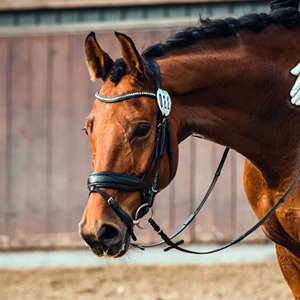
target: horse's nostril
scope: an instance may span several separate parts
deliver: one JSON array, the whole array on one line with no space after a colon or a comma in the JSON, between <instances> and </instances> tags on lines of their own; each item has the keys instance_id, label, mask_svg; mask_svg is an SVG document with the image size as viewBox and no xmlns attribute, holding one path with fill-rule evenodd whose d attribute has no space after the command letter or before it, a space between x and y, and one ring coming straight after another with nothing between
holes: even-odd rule
<instances>
[{"instance_id":1,"label":"horse's nostril","mask_svg":"<svg viewBox=\"0 0 300 300\"><path fill-rule=\"evenodd\" d=\"M93 243L93 242L89 235L85 234L81 229L80 231L80 235L82 238L86 243L88 245L91 247L92 247Z\"/></svg>"},{"instance_id":2,"label":"horse's nostril","mask_svg":"<svg viewBox=\"0 0 300 300\"><path fill-rule=\"evenodd\" d=\"M107 225L102 225L98 233L98 240L102 242L107 246L110 246L119 242L120 237L119 233L116 229L111 226Z\"/></svg>"}]
</instances>

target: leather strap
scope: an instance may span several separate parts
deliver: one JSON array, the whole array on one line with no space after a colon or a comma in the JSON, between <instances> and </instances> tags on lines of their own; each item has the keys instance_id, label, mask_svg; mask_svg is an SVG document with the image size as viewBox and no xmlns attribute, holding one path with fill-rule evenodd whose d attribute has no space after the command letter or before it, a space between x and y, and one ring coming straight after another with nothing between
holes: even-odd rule
<instances>
[{"instance_id":1,"label":"leather strap","mask_svg":"<svg viewBox=\"0 0 300 300\"><path fill-rule=\"evenodd\" d=\"M108 188L124 190L129 191L139 191L143 196L148 194L148 188L145 182L136 177L130 175L112 172L95 172L89 175L87 184L89 188L95 186L99 188L105 187Z\"/></svg>"},{"instance_id":2,"label":"leather strap","mask_svg":"<svg viewBox=\"0 0 300 300\"><path fill-rule=\"evenodd\" d=\"M154 79L155 83L157 89L161 89L162 88L160 72L159 67L157 63L154 59L147 57L143 57L143 58L145 62L150 68L152 71L154 75Z\"/></svg>"},{"instance_id":3,"label":"leather strap","mask_svg":"<svg viewBox=\"0 0 300 300\"><path fill-rule=\"evenodd\" d=\"M136 238L134 234L133 233L133 221L131 217L119 206L117 202L104 191L94 186L93 185L90 189L90 193L95 192L99 193L113 209L123 222L126 224L128 232L130 233L133 240L136 240Z\"/></svg>"}]
</instances>

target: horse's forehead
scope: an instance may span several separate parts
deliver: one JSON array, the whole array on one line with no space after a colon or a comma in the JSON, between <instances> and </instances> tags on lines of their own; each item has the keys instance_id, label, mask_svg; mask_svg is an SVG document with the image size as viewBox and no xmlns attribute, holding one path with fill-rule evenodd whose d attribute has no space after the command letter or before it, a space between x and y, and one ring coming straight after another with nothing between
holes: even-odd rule
<instances>
[{"instance_id":1,"label":"horse's forehead","mask_svg":"<svg viewBox=\"0 0 300 300\"><path fill-rule=\"evenodd\" d=\"M143 88L139 82L135 80L131 75L125 74L117 84L108 79L105 80L100 91L100 93L104 96L116 96L130 91L139 90L143 89Z\"/></svg>"},{"instance_id":2,"label":"horse's forehead","mask_svg":"<svg viewBox=\"0 0 300 300\"><path fill-rule=\"evenodd\" d=\"M127 127L136 122L143 121L149 121L151 124L156 113L156 103L153 99L149 99L145 97L135 98L113 103L107 103L96 100L91 111L90 115L94 120L96 126L104 127L109 126L117 126L122 125L123 127Z\"/></svg>"},{"instance_id":3,"label":"horse's forehead","mask_svg":"<svg viewBox=\"0 0 300 300\"><path fill-rule=\"evenodd\" d=\"M109 123L113 124L115 119L119 116L121 111L126 112L128 111L127 107L126 109L127 103L123 102L113 103L108 103L102 102L98 100L95 100L91 113L89 114L93 116L93 117L96 122L95 123L100 125L100 126L104 124L105 123ZM123 117L124 119L126 118L126 114L125 112Z\"/></svg>"}]
</instances>

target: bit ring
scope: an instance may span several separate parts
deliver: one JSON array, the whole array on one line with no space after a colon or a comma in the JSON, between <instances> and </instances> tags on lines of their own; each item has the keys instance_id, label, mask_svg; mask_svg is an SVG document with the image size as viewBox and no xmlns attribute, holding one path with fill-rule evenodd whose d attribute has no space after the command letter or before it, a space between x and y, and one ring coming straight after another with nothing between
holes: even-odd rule
<instances>
[{"instance_id":1,"label":"bit ring","mask_svg":"<svg viewBox=\"0 0 300 300\"><path fill-rule=\"evenodd\" d=\"M133 224L137 226L137 227L141 229L145 229L149 227L150 225L149 221L146 225L142 226L140 224L140 219L138 219L138 216L141 210L147 207L149 208L151 212L151 217L149 218L153 219L154 217L154 211L153 207L148 207L150 206L146 203L142 205L137 209L137 210L135 214L135 220L133 220Z\"/></svg>"}]
</instances>

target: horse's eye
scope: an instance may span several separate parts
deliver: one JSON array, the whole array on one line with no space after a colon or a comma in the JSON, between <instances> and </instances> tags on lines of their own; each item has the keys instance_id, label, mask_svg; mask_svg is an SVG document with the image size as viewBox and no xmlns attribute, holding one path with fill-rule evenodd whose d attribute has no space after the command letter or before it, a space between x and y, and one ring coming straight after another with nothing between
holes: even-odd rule
<instances>
[{"instance_id":1,"label":"horse's eye","mask_svg":"<svg viewBox=\"0 0 300 300\"><path fill-rule=\"evenodd\" d=\"M150 129L150 125L145 123L141 123L143 124L139 124L134 128L133 135L135 137L143 137L147 136L147 133L148 135Z\"/></svg>"}]
</instances>

